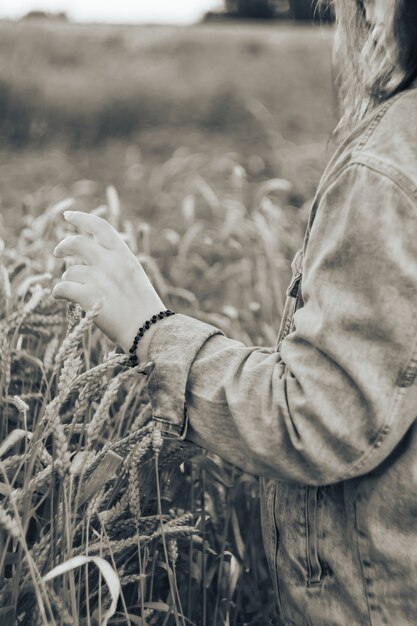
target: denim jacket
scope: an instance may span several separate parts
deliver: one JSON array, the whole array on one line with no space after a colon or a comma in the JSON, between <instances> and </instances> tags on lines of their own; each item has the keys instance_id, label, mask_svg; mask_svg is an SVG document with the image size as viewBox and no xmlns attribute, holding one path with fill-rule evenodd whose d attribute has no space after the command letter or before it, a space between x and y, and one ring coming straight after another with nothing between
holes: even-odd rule
<instances>
[{"instance_id":1,"label":"denim jacket","mask_svg":"<svg viewBox=\"0 0 417 626\"><path fill-rule=\"evenodd\" d=\"M338 148L322 177L312 205L303 246L292 262L293 279L288 288L285 308L275 348L249 347L225 336L220 329L180 313L158 322L148 352L153 365L147 384L154 415L168 435L193 441L248 472L261 476L262 531L282 624L290 626L412 626L417 622L417 91L416 83L370 113Z\"/></svg>"}]
</instances>

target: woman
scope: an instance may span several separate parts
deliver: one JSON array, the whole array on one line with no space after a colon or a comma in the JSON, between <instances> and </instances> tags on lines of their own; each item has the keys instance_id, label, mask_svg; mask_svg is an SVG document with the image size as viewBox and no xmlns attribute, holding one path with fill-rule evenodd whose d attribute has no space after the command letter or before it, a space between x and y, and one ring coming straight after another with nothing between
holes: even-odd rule
<instances>
[{"instance_id":1,"label":"woman","mask_svg":"<svg viewBox=\"0 0 417 626\"><path fill-rule=\"evenodd\" d=\"M343 139L322 177L312 208L302 250L297 253L276 349L249 347L226 337L219 329L182 314L160 319L145 332L137 345L138 360L155 363L147 384L154 415L169 435L194 441L247 471L262 476L262 527L282 624L296 626L409 625L417 623L417 381L417 10L415 0L336 0L337 31L335 57L340 68L338 86L342 113L337 132ZM96 216L73 212L66 219L89 235L66 237L55 249L56 256L79 255L85 264L69 268L52 291L55 297L76 301L86 310L101 296L105 303L96 324L128 352L140 325L165 308L136 258L110 224Z\"/></svg>"}]
</instances>

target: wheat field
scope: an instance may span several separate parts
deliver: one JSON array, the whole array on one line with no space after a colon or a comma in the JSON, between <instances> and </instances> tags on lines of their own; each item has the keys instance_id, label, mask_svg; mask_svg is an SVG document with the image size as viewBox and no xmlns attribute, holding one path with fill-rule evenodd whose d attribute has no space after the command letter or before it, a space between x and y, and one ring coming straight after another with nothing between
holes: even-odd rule
<instances>
[{"instance_id":1,"label":"wheat field","mask_svg":"<svg viewBox=\"0 0 417 626\"><path fill-rule=\"evenodd\" d=\"M61 213L74 203L71 198L49 206L37 216L29 215L12 248L2 239L0 262L1 419L0 478L0 615L3 626L42 624L177 624L273 624L274 608L265 562L259 555L258 484L256 478L245 475L191 445L165 442L154 423L146 389L146 363L130 370L126 364L127 357L94 326L95 309L84 313L77 305L55 301L50 289L65 267L51 254L57 240L69 233ZM158 264L153 256L152 228L144 222L133 223L124 217L115 187L107 188L107 204L96 209L118 229L142 263L168 306L220 327L228 335L254 345L273 345L291 258L301 241L307 211L286 205L292 184L283 179L271 179L250 189L241 165L224 163L229 184L221 199L200 177L201 197L185 195L175 218L177 228L164 228L166 259ZM160 185L173 189L184 168L190 169L190 160L176 155L153 175Z\"/></svg>"},{"instance_id":2,"label":"wheat field","mask_svg":"<svg viewBox=\"0 0 417 626\"><path fill-rule=\"evenodd\" d=\"M0 102L12 102L8 132L23 128L12 114L18 102L27 128L27 146L0 148L0 172L7 183L1 191L0 244L0 626L275 626L275 604L260 535L258 478L243 473L191 444L166 441L154 423L146 387L147 363L128 369L126 355L103 335L93 323L97 310L86 311L51 296L52 287L69 265L51 254L58 242L73 231L61 214L72 207L101 214L119 231L143 265L167 307L219 327L228 336L254 346L275 346L292 259L302 242L313 193L325 161L331 109L328 75L323 68L330 42L330 32L319 37L298 27L294 32L249 29L127 30L62 27L62 32L51 34L49 26L19 25L22 36L13 56L13 76L3 51L16 45L12 25L3 24L0 46ZM161 114L179 115L168 129L150 116L140 134L81 149L38 136L45 114L51 118L53 134L65 128L71 143L85 127L97 134L101 92L91 93L92 76L97 75L112 112L121 104L108 96L108 72L127 50L130 56L118 83L125 108L137 100L149 77L148 59L155 71L141 109L132 113L130 133L137 132L136 121L155 111L152 94L162 93ZM25 65L36 40L41 90L26 98L32 84ZM200 94L185 80L184 67L194 77L208 72L207 91ZM62 100L60 86L64 72L72 88ZM191 108L201 113L191 128L186 125ZM243 53L246 71L240 76L234 69ZM165 78L172 73L179 83L171 90ZM226 127L215 128L227 105ZM182 93L189 108L173 107ZM314 102L302 100L308 82ZM232 87L225 91L222 86L233 75ZM267 72L271 58L277 78ZM73 106L76 96L83 104L79 111ZM127 89L132 75L136 91ZM321 67L320 81L312 72Z\"/></svg>"}]
</instances>

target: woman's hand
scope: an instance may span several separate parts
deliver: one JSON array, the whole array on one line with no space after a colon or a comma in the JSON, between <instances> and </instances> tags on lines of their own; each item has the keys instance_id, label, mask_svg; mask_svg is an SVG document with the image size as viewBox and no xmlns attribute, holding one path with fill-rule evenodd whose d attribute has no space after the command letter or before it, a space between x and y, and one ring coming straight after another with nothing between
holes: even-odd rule
<instances>
[{"instance_id":1,"label":"woman's hand","mask_svg":"<svg viewBox=\"0 0 417 626\"><path fill-rule=\"evenodd\" d=\"M83 264L70 266L62 276L62 280L53 287L52 295L56 298L63 298L77 303L85 310L91 309L96 302L100 301L104 304L94 322L111 340L119 345L127 352L132 344L138 328L148 319L166 308L152 285L141 264L117 231L104 219L95 215L77 211L66 211L64 215L66 220L87 234L79 234L68 236L59 243L53 253L57 257L68 257L74 255L82 260Z\"/></svg>"}]
</instances>

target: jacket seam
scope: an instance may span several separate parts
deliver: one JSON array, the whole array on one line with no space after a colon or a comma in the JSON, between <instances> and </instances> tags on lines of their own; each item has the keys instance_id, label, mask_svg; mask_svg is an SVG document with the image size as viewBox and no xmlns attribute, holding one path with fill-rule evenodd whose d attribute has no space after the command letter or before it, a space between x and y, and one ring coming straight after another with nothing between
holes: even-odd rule
<instances>
[{"instance_id":1,"label":"jacket seam","mask_svg":"<svg viewBox=\"0 0 417 626\"><path fill-rule=\"evenodd\" d=\"M354 151L363 149L371 137L376 128L381 120L395 102L408 93L406 90L399 93L392 97L383 105L381 107L380 111L376 114L374 118L370 123L368 128L363 135L362 140L360 140L357 146Z\"/></svg>"},{"instance_id":2,"label":"jacket seam","mask_svg":"<svg viewBox=\"0 0 417 626\"><path fill-rule=\"evenodd\" d=\"M343 481L354 477L354 474L363 467L366 462L370 460L375 453L381 446L389 433L393 422L401 405L402 400L406 394L408 387L400 387L396 385L391 403L385 420L376 433L374 443L364 451L360 458L351 466L348 472L337 479L337 481ZM415 363L417 356L417 332L414 338L413 349L407 363L407 369L410 363ZM415 320L417 316L415 313Z\"/></svg>"},{"instance_id":3,"label":"jacket seam","mask_svg":"<svg viewBox=\"0 0 417 626\"><path fill-rule=\"evenodd\" d=\"M336 481L342 481L349 480L375 453L382 444L390 431L392 423L397 411L397 404L401 402L402 398L405 393L408 386L402 386L396 385L393 396L387 416L375 435L374 443L364 451L354 464L349 467L348 471L337 478ZM412 201L413 205L417 207L417 202L415 197L394 178L358 159L356 160L350 160L339 173L339 175L325 186L321 199L322 201L325 196L344 173L354 166L359 166L366 167L389 180L404 192L408 198ZM417 362L417 333L414 342L414 347L406 366L405 371L409 369L411 363ZM318 211L318 208L310 227L308 239L304 243L305 248L303 252L306 252L314 221ZM384 163L376 159L375 157L375 163ZM402 175L401 178L407 179L406 175ZM417 318L417 312L414 317ZM393 171L397 171L393 167Z\"/></svg>"},{"instance_id":4,"label":"jacket seam","mask_svg":"<svg viewBox=\"0 0 417 626\"><path fill-rule=\"evenodd\" d=\"M359 154L346 166L359 165L366 167L388 179L396 186L402 190L417 208L417 186L413 182L402 170L383 160L371 155Z\"/></svg>"},{"instance_id":5,"label":"jacket seam","mask_svg":"<svg viewBox=\"0 0 417 626\"><path fill-rule=\"evenodd\" d=\"M398 409L406 388L402 388L396 387L393 396L388 412L387 417L376 433L374 442L365 450L361 456L349 469L347 473L337 478L337 482L348 480L355 477L358 470L361 470L367 461L369 461L376 452L381 446L389 433L391 429L392 422L397 414Z\"/></svg>"},{"instance_id":6,"label":"jacket seam","mask_svg":"<svg viewBox=\"0 0 417 626\"><path fill-rule=\"evenodd\" d=\"M394 177L392 173L385 172L383 167L378 169L377 164L384 166L383 161L375 157L367 157L374 162L374 166L367 162L366 154L361 159L361 155L357 155L353 160L349 160L337 174L336 176L327 182L321 193L320 199L312 222L308 225L303 246L304 257L306 254L307 248L311 233L319 208L320 203L344 174L351 168L358 166L365 167L390 181L403 192L417 209L417 186L414 186L412 181L400 170L389 164L389 169L398 174L401 182ZM410 182L410 188L406 187L406 182Z\"/></svg>"},{"instance_id":7,"label":"jacket seam","mask_svg":"<svg viewBox=\"0 0 417 626\"><path fill-rule=\"evenodd\" d=\"M367 585L364 569L362 552L360 544L359 528L357 516L357 493L353 497L354 519L355 526L356 532L356 541L359 559L360 566L360 570L366 603L370 626L373 624L372 613L371 611L368 590L368 583Z\"/></svg>"},{"instance_id":8,"label":"jacket seam","mask_svg":"<svg viewBox=\"0 0 417 626\"><path fill-rule=\"evenodd\" d=\"M357 146L353 149L352 156L358 151L363 150L373 134L382 119L394 103L402 97L407 94L407 90L395 95L382 105L380 109L373 119L370 122ZM351 161L350 159L347 163L342 163L332 174L331 170L328 174L328 177L322 180L316 195L317 202L323 193L324 194L327 189L344 171ZM349 148L350 142L345 145L345 153ZM339 158L343 158L343 153L342 153Z\"/></svg>"}]
</instances>

